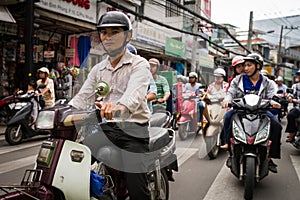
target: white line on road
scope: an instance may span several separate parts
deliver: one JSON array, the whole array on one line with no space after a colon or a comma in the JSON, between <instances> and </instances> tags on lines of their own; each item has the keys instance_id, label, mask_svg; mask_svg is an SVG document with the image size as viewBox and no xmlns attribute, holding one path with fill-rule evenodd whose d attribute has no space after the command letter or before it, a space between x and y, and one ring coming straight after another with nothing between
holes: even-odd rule
<instances>
[{"instance_id":1,"label":"white line on road","mask_svg":"<svg viewBox=\"0 0 300 200\"><path fill-rule=\"evenodd\" d=\"M292 156L291 154L290 158L291 156L291 160L297 174L299 182L300 180L300 160L299 156Z\"/></svg>"},{"instance_id":2,"label":"white line on road","mask_svg":"<svg viewBox=\"0 0 300 200\"><path fill-rule=\"evenodd\" d=\"M24 144L20 144L15 146L7 146L1 147L0 154L0 155L3 154L15 151L19 151L25 148L39 146L43 143L40 141L37 142L32 142Z\"/></svg>"},{"instance_id":3,"label":"white line on road","mask_svg":"<svg viewBox=\"0 0 300 200\"><path fill-rule=\"evenodd\" d=\"M16 160L0 164L0 174L3 174L17 169L31 165L33 165L35 162L37 155L32 155L34 156L30 156Z\"/></svg>"},{"instance_id":4,"label":"white line on road","mask_svg":"<svg viewBox=\"0 0 300 200\"><path fill-rule=\"evenodd\" d=\"M239 183L238 179L234 177L231 173L229 168L225 165L224 165L218 174L212 185L208 191L204 199L205 200L227 199L234 200L239 200L243 199L243 191L239 185Z\"/></svg>"}]
</instances>

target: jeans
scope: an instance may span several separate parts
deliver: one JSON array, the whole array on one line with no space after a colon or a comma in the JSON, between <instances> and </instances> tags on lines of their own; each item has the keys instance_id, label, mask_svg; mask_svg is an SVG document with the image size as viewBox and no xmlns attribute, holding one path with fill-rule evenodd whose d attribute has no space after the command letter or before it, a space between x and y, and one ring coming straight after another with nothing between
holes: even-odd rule
<instances>
[{"instance_id":1,"label":"jeans","mask_svg":"<svg viewBox=\"0 0 300 200\"><path fill-rule=\"evenodd\" d=\"M204 105L201 101L198 101L197 103L198 113L198 117L199 121L197 122L202 122L203 118L203 114L205 106Z\"/></svg>"}]
</instances>

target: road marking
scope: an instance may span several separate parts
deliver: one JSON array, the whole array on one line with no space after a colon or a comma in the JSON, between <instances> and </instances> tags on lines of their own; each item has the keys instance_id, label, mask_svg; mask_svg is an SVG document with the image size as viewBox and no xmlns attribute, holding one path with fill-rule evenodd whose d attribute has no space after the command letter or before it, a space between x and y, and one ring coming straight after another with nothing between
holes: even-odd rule
<instances>
[{"instance_id":1,"label":"road marking","mask_svg":"<svg viewBox=\"0 0 300 200\"><path fill-rule=\"evenodd\" d=\"M204 199L205 200L227 199L234 200L239 200L243 199L243 190L237 178L234 177L231 173L229 168L228 168L225 164L219 172L216 178L207 193Z\"/></svg>"},{"instance_id":2,"label":"road marking","mask_svg":"<svg viewBox=\"0 0 300 200\"><path fill-rule=\"evenodd\" d=\"M178 163L179 167L187 160L197 152L199 150L196 148L176 148L175 154L177 155L178 159Z\"/></svg>"},{"instance_id":3,"label":"road marking","mask_svg":"<svg viewBox=\"0 0 300 200\"><path fill-rule=\"evenodd\" d=\"M290 155L292 163L294 167L298 177L299 182L300 180L300 160L299 156L296 156Z\"/></svg>"},{"instance_id":4,"label":"road marking","mask_svg":"<svg viewBox=\"0 0 300 200\"><path fill-rule=\"evenodd\" d=\"M23 158L8 162L0 164L0 174L3 174L17 169L22 168L27 166L32 165L35 163L37 156L38 155L32 155L34 156L30 156Z\"/></svg>"},{"instance_id":5,"label":"road marking","mask_svg":"<svg viewBox=\"0 0 300 200\"><path fill-rule=\"evenodd\" d=\"M0 155L3 154L16 151L21 151L26 148L40 146L42 143L42 141L37 141L39 142L33 142L29 143L21 144L14 146L7 146L1 147L0 154Z\"/></svg>"}]
</instances>

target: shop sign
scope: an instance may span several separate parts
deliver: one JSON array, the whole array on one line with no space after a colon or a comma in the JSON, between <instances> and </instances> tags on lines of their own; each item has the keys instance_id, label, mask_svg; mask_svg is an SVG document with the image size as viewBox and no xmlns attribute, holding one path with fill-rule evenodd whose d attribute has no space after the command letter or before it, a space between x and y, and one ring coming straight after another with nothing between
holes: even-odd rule
<instances>
[{"instance_id":1,"label":"shop sign","mask_svg":"<svg viewBox=\"0 0 300 200\"><path fill-rule=\"evenodd\" d=\"M166 42L166 37L165 32L147 25L140 23L138 23L138 29L136 30L137 36L137 40L141 42L149 44L160 47L164 47Z\"/></svg>"},{"instance_id":2,"label":"shop sign","mask_svg":"<svg viewBox=\"0 0 300 200\"><path fill-rule=\"evenodd\" d=\"M70 49L72 48L67 48L65 51L65 57L75 57L75 49L74 48Z\"/></svg>"},{"instance_id":3,"label":"shop sign","mask_svg":"<svg viewBox=\"0 0 300 200\"><path fill-rule=\"evenodd\" d=\"M293 72L292 74L293 70L294 69L288 68L284 68L284 78L285 80L292 81L293 79L293 75L292 77Z\"/></svg>"},{"instance_id":4,"label":"shop sign","mask_svg":"<svg viewBox=\"0 0 300 200\"><path fill-rule=\"evenodd\" d=\"M44 51L44 58L54 58L55 54L55 51Z\"/></svg>"},{"instance_id":5,"label":"shop sign","mask_svg":"<svg viewBox=\"0 0 300 200\"><path fill-rule=\"evenodd\" d=\"M214 68L214 57L204 52L201 52L200 50L199 55L199 64L201 67Z\"/></svg>"},{"instance_id":6,"label":"shop sign","mask_svg":"<svg viewBox=\"0 0 300 200\"><path fill-rule=\"evenodd\" d=\"M40 0L36 5L47 10L48 10L71 17L85 21L93 23L97 23L96 14L97 16L97 1L95 0Z\"/></svg>"},{"instance_id":7,"label":"shop sign","mask_svg":"<svg viewBox=\"0 0 300 200\"><path fill-rule=\"evenodd\" d=\"M165 47L165 52L168 56L169 55L181 58L185 58L185 51L186 47L185 44L177 40L171 38L167 38L166 44Z\"/></svg>"}]
</instances>

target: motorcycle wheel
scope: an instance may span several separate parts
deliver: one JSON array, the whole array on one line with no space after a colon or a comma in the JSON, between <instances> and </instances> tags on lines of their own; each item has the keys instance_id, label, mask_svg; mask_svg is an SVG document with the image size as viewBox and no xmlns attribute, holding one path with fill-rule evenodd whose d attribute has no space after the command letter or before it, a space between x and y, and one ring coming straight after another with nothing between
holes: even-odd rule
<instances>
[{"instance_id":1,"label":"motorcycle wheel","mask_svg":"<svg viewBox=\"0 0 300 200\"><path fill-rule=\"evenodd\" d=\"M244 181L244 196L245 200L252 200L253 196L253 194L255 183L255 158L253 157L247 157L246 160L245 176Z\"/></svg>"},{"instance_id":2,"label":"motorcycle wheel","mask_svg":"<svg viewBox=\"0 0 300 200\"><path fill-rule=\"evenodd\" d=\"M5 138L7 142L11 145L16 145L21 143L23 138L23 131L21 125L19 124L20 125L8 126L5 132Z\"/></svg>"},{"instance_id":3,"label":"motorcycle wheel","mask_svg":"<svg viewBox=\"0 0 300 200\"><path fill-rule=\"evenodd\" d=\"M206 145L207 153L208 156L211 160L216 158L218 154L219 150L219 147L217 145L217 140L216 136L206 136L204 137Z\"/></svg>"},{"instance_id":4,"label":"motorcycle wheel","mask_svg":"<svg viewBox=\"0 0 300 200\"><path fill-rule=\"evenodd\" d=\"M188 134L190 130L190 125L188 121L187 123L179 124L178 127L178 133L181 140L183 140L187 139Z\"/></svg>"},{"instance_id":5,"label":"motorcycle wheel","mask_svg":"<svg viewBox=\"0 0 300 200\"><path fill-rule=\"evenodd\" d=\"M158 193L156 189L157 188L156 185L155 179L151 180L150 180L149 184L149 188L151 196L151 200L168 200L169 198L169 184L166 172L162 168L161 173L161 184L160 193L159 191L160 196L158 196Z\"/></svg>"}]
</instances>

